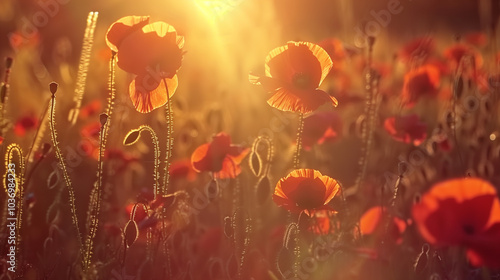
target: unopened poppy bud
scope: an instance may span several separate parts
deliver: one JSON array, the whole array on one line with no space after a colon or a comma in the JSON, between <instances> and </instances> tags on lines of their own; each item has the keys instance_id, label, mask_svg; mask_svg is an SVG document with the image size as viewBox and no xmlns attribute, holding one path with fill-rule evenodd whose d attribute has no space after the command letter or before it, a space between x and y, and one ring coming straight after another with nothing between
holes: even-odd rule
<instances>
[{"instance_id":1,"label":"unopened poppy bud","mask_svg":"<svg viewBox=\"0 0 500 280\"><path fill-rule=\"evenodd\" d=\"M52 96L55 96L55 92L56 93L58 88L58 84L55 82L51 82L49 85L50 92L52 93Z\"/></svg>"}]
</instances>

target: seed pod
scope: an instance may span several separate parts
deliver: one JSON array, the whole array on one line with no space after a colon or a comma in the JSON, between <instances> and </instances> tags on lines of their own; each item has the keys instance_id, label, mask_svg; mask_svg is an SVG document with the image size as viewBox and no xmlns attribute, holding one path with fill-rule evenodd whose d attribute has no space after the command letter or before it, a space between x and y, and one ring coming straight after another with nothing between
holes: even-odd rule
<instances>
[{"instance_id":1,"label":"seed pod","mask_svg":"<svg viewBox=\"0 0 500 280\"><path fill-rule=\"evenodd\" d=\"M125 137L123 143L125 146L129 146L135 143L139 140L140 136L140 130L134 130L136 129L129 131L127 135Z\"/></svg>"},{"instance_id":2,"label":"seed pod","mask_svg":"<svg viewBox=\"0 0 500 280\"><path fill-rule=\"evenodd\" d=\"M52 93L52 96L54 96L58 89L58 84L54 82L51 82L49 85L50 92Z\"/></svg>"},{"instance_id":3,"label":"seed pod","mask_svg":"<svg viewBox=\"0 0 500 280\"><path fill-rule=\"evenodd\" d=\"M124 231L125 243L128 249L138 238L139 234L139 230L137 224L134 220L129 220L125 226Z\"/></svg>"}]
</instances>

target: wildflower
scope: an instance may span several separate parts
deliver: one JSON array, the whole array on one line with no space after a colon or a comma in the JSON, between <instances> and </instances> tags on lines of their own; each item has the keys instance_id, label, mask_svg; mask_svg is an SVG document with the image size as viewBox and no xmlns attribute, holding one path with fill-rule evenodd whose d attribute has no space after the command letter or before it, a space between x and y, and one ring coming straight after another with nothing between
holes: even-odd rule
<instances>
[{"instance_id":1,"label":"wildflower","mask_svg":"<svg viewBox=\"0 0 500 280\"><path fill-rule=\"evenodd\" d=\"M337 72L342 70L345 62L345 60L348 56L348 55L341 40L334 38L329 38L320 42L319 45L321 47L327 52L330 57L335 63L333 63L332 67L332 71L329 73Z\"/></svg>"},{"instance_id":2,"label":"wildflower","mask_svg":"<svg viewBox=\"0 0 500 280\"><path fill-rule=\"evenodd\" d=\"M464 44L456 44L449 47L444 51L444 57L450 61L450 65L453 69L457 69L460 64L468 58L472 60L473 65L473 69L477 69L481 67L483 63L482 57L480 53L472 47Z\"/></svg>"},{"instance_id":3,"label":"wildflower","mask_svg":"<svg viewBox=\"0 0 500 280\"><path fill-rule=\"evenodd\" d=\"M170 166L169 171L171 178L173 181L181 179L185 179L190 182L193 182L196 178L196 173L193 169L190 159L186 159L184 160L180 160L172 162Z\"/></svg>"},{"instance_id":4,"label":"wildflower","mask_svg":"<svg viewBox=\"0 0 500 280\"><path fill-rule=\"evenodd\" d=\"M500 221L500 204L495 187L485 180L478 178L461 178L449 180L435 184L430 190L422 196L421 201L413 206L412 215L420 233L425 240L431 244L438 246L461 246L466 248L466 255L472 265L477 266L500 267Z\"/></svg>"},{"instance_id":5,"label":"wildflower","mask_svg":"<svg viewBox=\"0 0 500 280\"><path fill-rule=\"evenodd\" d=\"M262 85L271 95L267 101L269 105L283 111L290 111L304 113L308 113L315 110L320 106L327 103L337 106L337 100L324 91L318 88L329 72L333 65L332 61L324 49L317 45L306 42L296 42L290 41L287 45L279 47L271 51L266 58L265 69L265 77L250 76L250 81L256 84Z\"/></svg>"},{"instance_id":6,"label":"wildflower","mask_svg":"<svg viewBox=\"0 0 500 280\"><path fill-rule=\"evenodd\" d=\"M380 206L376 206L367 210L362 216L360 220L360 231L362 235L369 235L373 236L378 239L386 238L388 237L393 240L395 240L398 244L402 242L402 233L406 230L406 225L405 221L397 217L389 217L388 213Z\"/></svg>"},{"instance_id":7,"label":"wildflower","mask_svg":"<svg viewBox=\"0 0 500 280\"><path fill-rule=\"evenodd\" d=\"M143 16L128 16L118 20L110 26L106 35L106 42L110 49L117 52L117 64L122 70L136 75L135 79L130 83L129 90L130 97L137 111L143 113L147 113L155 109L164 105L174 93L178 85L177 72L181 65L183 54L184 37L177 35L176 30L171 25L160 21L149 24L149 17Z\"/></svg>"},{"instance_id":8,"label":"wildflower","mask_svg":"<svg viewBox=\"0 0 500 280\"><path fill-rule=\"evenodd\" d=\"M304 127L302 143L304 149L309 150L316 143L321 145L326 142L333 142L339 138L342 132L342 123L339 115L335 112L330 112L322 112L316 113L304 119Z\"/></svg>"},{"instance_id":9,"label":"wildflower","mask_svg":"<svg viewBox=\"0 0 500 280\"><path fill-rule=\"evenodd\" d=\"M286 177L280 179L275 188L273 199L276 204L292 212L303 212L310 216L317 210L333 210L327 205L332 199L338 193L340 186L336 180L326 176L322 175L319 171L311 169L297 169L288 174Z\"/></svg>"},{"instance_id":10,"label":"wildflower","mask_svg":"<svg viewBox=\"0 0 500 280\"><path fill-rule=\"evenodd\" d=\"M402 97L402 101L408 106L413 106L416 102L421 96L430 95L435 95L438 93L438 89L440 82L440 75L439 71L435 66L431 65L425 65L418 68L407 73L404 78L404 83Z\"/></svg>"},{"instance_id":11,"label":"wildflower","mask_svg":"<svg viewBox=\"0 0 500 280\"><path fill-rule=\"evenodd\" d=\"M434 40L430 37L422 37L413 40L404 45L400 52L398 53L398 57L405 62L409 62L415 57L428 58L435 48Z\"/></svg>"},{"instance_id":12,"label":"wildflower","mask_svg":"<svg viewBox=\"0 0 500 280\"><path fill-rule=\"evenodd\" d=\"M85 106L81 108L80 113L79 115L80 119L87 119L94 116L98 115L102 110L102 105L100 100L94 100Z\"/></svg>"},{"instance_id":13,"label":"wildflower","mask_svg":"<svg viewBox=\"0 0 500 280\"><path fill-rule=\"evenodd\" d=\"M398 116L387 118L384 122L384 126L385 130L389 133L394 140L401 142L408 143L412 143L416 146L420 145L426 138L427 134L427 125L420 120L419 116L415 114L403 116Z\"/></svg>"},{"instance_id":14,"label":"wildflower","mask_svg":"<svg viewBox=\"0 0 500 280\"><path fill-rule=\"evenodd\" d=\"M240 166L241 162L249 152L249 148L243 148L231 144L231 140L230 136L222 132L213 137L212 142L201 145L192 153L191 162L194 170L198 172L206 171L214 173L214 177L221 178L234 178L241 173L241 168Z\"/></svg>"},{"instance_id":15,"label":"wildflower","mask_svg":"<svg viewBox=\"0 0 500 280\"><path fill-rule=\"evenodd\" d=\"M31 115L29 116L25 116L20 118L15 122L14 127L14 132L17 136L22 137L25 135L27 131L35 129L38 125L38 118L35 117Z\"/></svg>"}]
</instances>

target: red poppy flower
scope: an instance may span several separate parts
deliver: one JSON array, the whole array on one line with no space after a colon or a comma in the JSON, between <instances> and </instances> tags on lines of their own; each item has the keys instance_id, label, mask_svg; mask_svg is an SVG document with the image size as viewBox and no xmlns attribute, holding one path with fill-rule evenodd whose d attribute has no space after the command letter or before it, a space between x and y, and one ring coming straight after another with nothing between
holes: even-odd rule
<instances>
[{"instance_id":1,"label":"red poppy flower","mask_svg":"<svg viewBox=\"0 0 500 280\"><path fill-rule=\"evenodd\" d=\"M362 216L360 220L360 231L362 235L370 235L374 236L378 239L390 237L389 238L396 241L396 243L402 243L402 233L406 230L406 225L405 221L397 217L392 217L389 221L389 217L387 211L380 206L376 206L367 210Z\"/></svg>"},{"instance_id":2,"label":"red poppy flower","mask_svg":"<svg viewBox=\"0 0 500 280\"><path fill-rule=\"evenodd\" d=\"M90 117L98 115L102 110L102 105L100 100L94 100L85 106L81 108L80 113L79 115L80 119L87 119Z\"/></svg>"},{"instance_id":3,"label":"red poppy flower","mask_svg":"<svg viewBox=\"0 0 500 280\"><path fill-rule=\"evenodd\" d=\"M309 150L315 143L320 144L327 142L333 142L338 139L342 132L342 123L340 117L336 112L327 111L323 112L316 113L304 119L304 126L302 144L305 150Z\"/></svg>"},{"instance_id":4,"label":"red poppy flower","mask_svg":"<svg viewBox=\"0 0 500 280\"><path fill-rule=\"evenodd\" d=\"M413 40L404 45L400 52L397 54L402 61L407 62L411 61L415 57L422 57L426 58L434 51L435 47L434 40L430 37L422 37Z\"/></svg>"},{"instance_id":5,"label":"red poppy flower","mask_svg":"<svg viewBox=\"0 0 500 280\"><path fill-rule=\"evenodd\" d=\"M184 38L177 35L176 30L170 25L160 21L149 24L149 17L132 16L128 16L118 20L110 26L106 35L106 42L110 49L117 52L118 66L125 71L137 75L135 79L130 83L129 92L132 101L137 111L143 113L147 113L159 107L163 106L174 93L177 87L178 82L176 74L181 65L183 54Z\"/></svg>"},{"instance_id":6,"label":"red poppy flower","mask_svg":"<svg viewBox=\"0 0 500 280\"><path fill-rule=\"evenodd\" d=\"M407 73L404 78L404 83L403 87L402 100L406 106L413 106L416 102L421 96L430 95L437 95L440 82L440 72L435 66L431 65L425 65L418 68Z\"/></svg>"},{"instance_id":7,"label":"red poppy flower","mask_svg":"<svg viewBox=\"0 0 500 280\"><path fill-rule=\"evenodd\" d=\"M266 58L265 69L265 77L259 77L250 75L250 82L262 85L266 91L272 93L268 100L268 104L280 110L307 113L314 111L320 106L327 103L337 106L338 103L336 99L318 88L328 74L332 67L332 61L326 52L320 46L306 42L288 42L288 44L277 48L271 51Z\"/></svg>"},{"instance_id":8,"label":"red poppy flower","mask_svg":"<svg viewBox=\"0 0 500 280\"><path fill-rule=\"evenodd\" d=\"M21 137L25 135L27 131L34 129L36 129L38 125L38 118L37 118L33 116L24 116L26 117L22 117L15 122L14 127L14 132L17 136Z\"/></svg>"},{"instance_id":9,"label":"red poppy flower","mask_svg":"<svg viewBox=\"0 0 500 280\"><path fill-rule=\"evenodd\" d=\"M196 178L196 173L193 168L190 159L186 159L184 160L180 160L172 162L170 166L169 172L172 180L185 179L190 182L193 182Z\"/></svg>"},{"instance_id":10,"label":"red poppy flower","mask_svg":"<svg viewBox=\"0 0 500 280\"><path fill-rule=\"evenodd\" d=\"M483 47L487 45L488 41L488 37L486 33L482 32L472 32L465 35L464 38L466 43L479 47Z\"/></svg>"},{"instance_id":11,"label":"red poppy flower","mask_svg":"<svg viewBox=\"0 0 500 280\"><path fill-rule=\"evenodd\" d=\"M192 153L191 162L194 170L198 172L206 171L214 173L214 177L221 178L234 178L241 173L241 168L240 166L241 162L249 152L249 148L242 148L235 145L231 145L231 140L230 136L222 132L213 137L212 142L201 145Z\"/></svg>"},{"instance_id":12,"label":"red poppy flower","mask_svg":"<svg viewBox=\"0 0 500 280\"><path fill-rule=\"evenodd\" d=\"M310 216L317 210L331 210L331 208L327 205L339 191L340 186L336 180L327 176L323 176L319 171L311 169L298 169L293 171L283 178L277 183L273 197L274 202L279 206L284 208L292 212L303 212Z\"/></svg>"},{"instance_id":13,"label":"red poppy flower","mask_svg":"<svg viewBox=\"0 0 500 280\"><path fill-rule=\"evenodd\" d=\"M481 67L483 63L483 59L480 53L474 48L470 46L463 44L456 44L444 50L444 57L450 60L452 69L457 69L461 61L467 57L472 59L474 64L474 69L482 68Z\"/></svg>"},{"instance_id":14,"label":"red poppy flower","mask_svg":"<svg viewBox=\"0 0 500 280\"><path fill-rule=\"evenodd\" d=\"M387 118L384 123L384 127L387 132L391 135L394 140L406 143L412 143L416 146L420 145L427 137L427 125L420 120L419 116L415 114L404 116L399 116Z\"/></svg>"},{"instance_id":15,"label":"red poppy flower","mask_svg":"<svg viewBox=\"0 0 500 280\"><path fill-rule=\"evenodd\" d=\"M346 49L345 51L344 45L341 40L334 38L330 38L322 41L318 44L321 47L327 52L330 57L335 63L333 63L332 70L330 73L331 74L338 71L342 70L345 59L347 56Z\"/></svg>"},{"instance_id":16,"label":"red poppy flower","mask_svg":"<svg viewBox=\"0 0 500 280\"><path fill-rule=\"evenodd\" d=\"M426 193L422 196L421 201L413 206L412 213L416 224L423 238L428 242L437 246L462 246L466 248L468 258L472 265L479 266L500 267L500 218L500 201L497 196L496 189L488 182L479 178L461 178L448 180L435 185Z\"/></svg>"},{"instance_id":17,"label":"red poppy flower","mask_svg":"<svg viewBox=\"0 0 500 280\"><path fill-rule=\"evenodd\" d=\"M317 211L313 211L311 219L308 223L308 225L307 230L317 235L325 235L331 233L333 230L331 225L332 221L331 219L332 215L334 212L327 210L321 210Z\"/></svg>"},{"instance_id":18,"label":"red poppy flower","mask_svg":"<svg viewBox=\"0 0 500 280\"><path fill-rule=\"evenodd\" d=\"M98 140L101 127L101 125L99 121L95 121L88 124L83 127L80 132L81 136L85 138L90 138L94 140Z\"/></svg>"}]
</instances>

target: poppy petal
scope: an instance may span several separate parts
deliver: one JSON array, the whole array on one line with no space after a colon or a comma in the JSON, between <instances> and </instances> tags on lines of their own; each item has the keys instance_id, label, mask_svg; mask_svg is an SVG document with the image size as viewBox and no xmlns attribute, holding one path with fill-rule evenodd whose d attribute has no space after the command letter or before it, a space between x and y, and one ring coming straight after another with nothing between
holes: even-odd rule
<instances>
[{"instance_id":1,"label":"poppy petal","mask_svg":"<svg viewBox=\"0 0 500 280\"><path fill-rule=\"evenodd\" d=\"M106 43L111 50L118 52L118 48L123 40L129 35L136 31L141 29L141 28L149 23L149 16L127 16L118 20L111 25L108 30L106 34Z\"/></svg>"},{"instance_id":2,"label":"poppy petal","mask_svg":"<svg viewBox=\"0 0 500 280\"><path fill-rule=\"evenodd\" d=\"M124 71L138 75L146 73L163 78L171 78L181 66L183 54L181 49L177 44L177 36L174 28L169 24L162 22L156 22L154 23L145 25L140 31L132 33L124 39L120 47L117 57L117 65Z\"/></svg>"},{"instance_id":3,"label":"poppy petal","mask_svg":"<svg viewBox=\"0 0 500 280\"><path fill-rule=\"evenodd\" d=\"M210 169L209 162L203 159L205 159L206 158L208 150L210 146L207 142L206 144L203 144L197 148L195 150L192 155L191 160L192 166L195 171L199 172Z\"/></svg>"},{"instance_id":4,"label":"poppy petal","mask_svg":"<svg viewBox=\"0 0 500 280\"><path fill-rule=\"evenodd\" d=\"M164 78L159 82L155 80L149 75L139 75L130 83L129 90L130 97L137 111L143 113L147 113L162 106L172 97L176 90L178 85L178 80L176 75L171 79Z\"/></svg>"},{"instance_id":5,"label":"poppy petal","mask_svg":"<svg viewBox=\"0 0 500 280\"><path fill-rule=\"evenodd\" d=\"M299 91L292 91L285 88L280 88L267 100L268 104L275 108L280 110L285 111L299 112L304 114L312 112L317 109L322 105L327 103L331 103L335 108L338 104L338 101L332 96L325 92L321 90Z\"/></svg>"}]
</instances>

